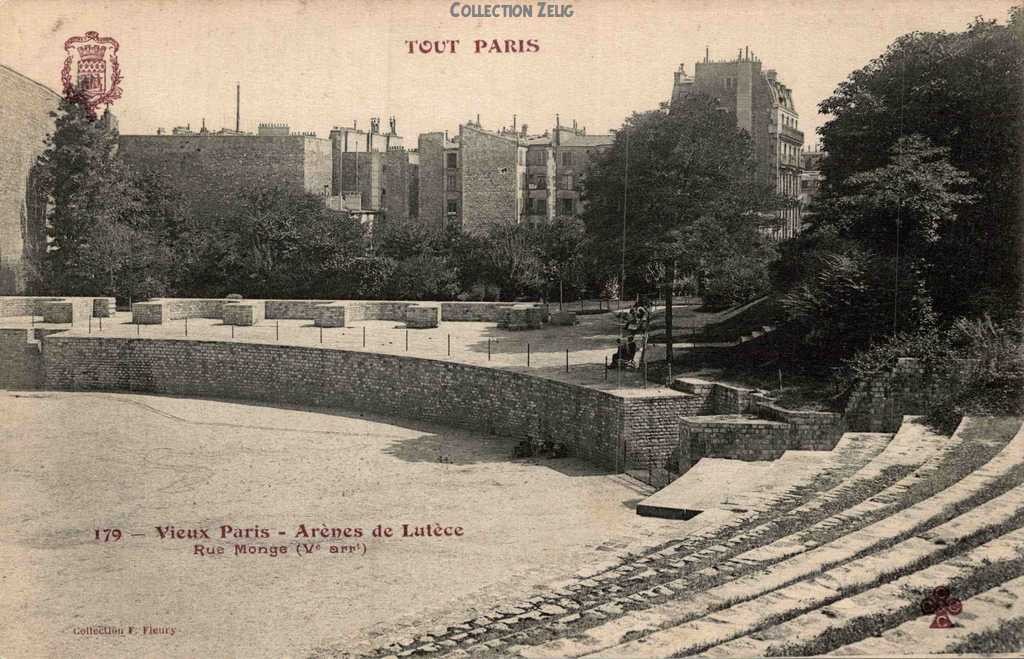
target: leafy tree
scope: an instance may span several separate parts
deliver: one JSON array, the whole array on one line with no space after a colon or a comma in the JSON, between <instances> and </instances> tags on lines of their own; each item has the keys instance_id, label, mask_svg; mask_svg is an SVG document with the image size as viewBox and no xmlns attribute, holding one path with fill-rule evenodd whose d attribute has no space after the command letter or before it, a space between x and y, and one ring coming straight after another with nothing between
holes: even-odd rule
<instances>
[{"instance_id":1,"label":"leafy tree","mask_svg":"<svg viewBox=\"0 0 1024 659\"><path fill-rule=\"evenodd\" d=\"M531 226L532 239L536 245L545 278L548 284L557 285L560 305L564 302L564 289L567 283L572 291L581 287L583 259L586 248L586 228L582 220L574 216L557 216L552 223L540 223Z\"/></svg>"},{"instance_id":2,"label":"leafy tree","mask_svg":"<svg viewBox=\"0 0 1024 659\"><path fill-rule=\"evenodd\" d=\"M538 290L544 283L543 263L531 235L530 225L518 224L501 225L497 224L487 227L487 240L488 248L486 253L487 279L498 287L506 298L514 298L527 295Z\"/></svg>"},{"instance_id":3,"label":"leafy tree","mask_svg":"<svg viewBox=\"0 0 1024 659\"><path fill-rule=\"evenodd\" d=\"M719 110L711 98L698 94L673 107L670 113L656 111L633 115L619 131L611 148L597 161L583 183L583 195L587 205L583 217L592 240L596 264L610 277L618 274L624 259L627 278L645 287L653 285L651 264L675 261L675 267L685 272L699 270L702 260L717 257L702 244L711 235L719 235L737 251L743 251L737 241L758 241L758 229L775 221L773 216L763 213L779 203L768 183L757 180L750 137L736 128L734 116ZM694 227L703 219L701 240L691 238ZM623 241L623 203L626 207L625 236ZM627 162L629 185L626 191Z\"/></svg>"},{"instance_id":4,"label":"leafy tree","mask_svg":"<svg viewBox=\"0 0 1024 659\"><path fill-rule=\"evenodd\" d=\"M330 292L327 284L344 270L347 263L364 251L363 227L346 213L327 209L318 195L281 187L253 189L219 228L223 243L228 246L225 256L228 288L250 297L321 297Z\"/></svg>"},{"instance_id":5,"label":"leafy tree","mask_svg":"<svg viewBox=\"0 0 1024 659\"><path fill-rule=\"evenodd\" d=\"M945 149L951 167L973 178L978 203L960 210L958 222L938 221L927 254L932 268L941 268L944 276L931 282L938 312L945 318L986 311L1003 316L1015 306L1004 304L1007 299L1018 301L1022 283L1020 262L1024 190L1024 160L1020 151L1024 124L1024 13L1020 7L1012 9L1007 26L979 19L961 33L911 33L897 39L884 54L850 75L818 108L833 117L821 130L822 143L828 154L821 167L825 178L824 204L836 203L864 183L861 174L888 166L893 149L905 135L921 135L936 147ZM863 237L877 243L886 237L883 233ZM868 229L863 224L850 229Z\"/></svg>"}]
</instances>

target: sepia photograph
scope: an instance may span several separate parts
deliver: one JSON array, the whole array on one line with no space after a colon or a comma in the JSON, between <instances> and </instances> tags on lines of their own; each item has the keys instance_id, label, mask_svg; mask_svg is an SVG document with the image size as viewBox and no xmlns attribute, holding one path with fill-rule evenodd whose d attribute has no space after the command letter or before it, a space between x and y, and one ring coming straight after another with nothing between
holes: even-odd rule
<instances>
[{"instance_id":1,"label":"sepia photograph","mask_svg":"<svg viewBox=\"0 0 1024 659\"><path fill-rule=\"evenodd\" d=\"M622 658L816 656L1024 656L1024 7L1016 0L610 0L453 2L449 0L0 0L0 658L399 657Z\"/></svg>"}]
</instances>

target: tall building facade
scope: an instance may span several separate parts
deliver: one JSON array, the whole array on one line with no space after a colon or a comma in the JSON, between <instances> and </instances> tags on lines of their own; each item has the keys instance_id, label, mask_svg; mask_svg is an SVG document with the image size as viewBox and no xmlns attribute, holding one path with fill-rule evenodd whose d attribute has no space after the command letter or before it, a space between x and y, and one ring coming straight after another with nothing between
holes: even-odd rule
<instances>
[{"instance_id":1,"label":"tall building facade","mask_svg":"<svg viewBox=\"0 0 1024 659\"><path fill-rule=\"evenodd\" d=\"M578 126L562 126L556 117L555 127L541 135L529 135L527 126L504 128L494 131L482 129L479 120L461 125L458 136L450 140L444 132L425 133L419 136L418 146L420 169L419 219L427 226L435 228L455 224L470 232L481 232L489 225L549 221L560 215L578 215L582 212L581 183L591 159L614 142L612 135L589 135Z\"/></svg>"},{"instance_id":2,"label":"tall building facade","mask_svg":"<svg viewBox=\"0 0 1024 659\"><path fill-rule=\"evenodd\" d=\"M168 176L179 190L186 194L196 214L213 216L225 212L239 196L250 188L280 186L322 196L328 207L349 212L369 223L378 223L390 218L406 220L415 212L418 187L416 153L407 153L391 119L388 133L381 132L378 119L372 119L369 132L353 128L334 128L327 140L309 132L293 132L287 124L260 123L256 135L227 130L214 133L207 131L205 125L196 133L190 126L174 128L169 135L158 129L158 135L123 135L119 137L119 154L129 165L141 171L156 171Z\"/></svg>"},{"instance_id":3,"label":"tall building facade","mask_svg":"<svg viewBox=\"0 0 1024 659\"><path fill-rule=\"evenodd\" d=\"M713 61L707 56L695 65L693 77L687 75L683 65L675 72L670 106L693 94L704 94L715 99L721 107L734 114L738 128L747 132L751 137L758 174L762 180L772 182L777 192L791 200L791 205L780 211L781 225L774 236L781 239L795 236L801 229L801 215L799 203L801 163L800 156L805 136L799 129L799 116L794 106L792 90L780 80L775 69L762 69L762 62L747 49L740 50L735 60Z\"/></svg>"},{"instance_id":4,"label":"tall building facade","mask_svg":"<svg viewBox=\"0 0 1024 659\"><path fill-rule=\"evenodd\" d=\"M54 131L54 118L49 114L58 110L60 99L58 93L0 64L0 133L4 136L0 150L0 294L8 295L24 292L28 263L42 256L46 248L46 199L32 173L35 160L43 152L46 135Z\"/></svg>"}]
</instances>

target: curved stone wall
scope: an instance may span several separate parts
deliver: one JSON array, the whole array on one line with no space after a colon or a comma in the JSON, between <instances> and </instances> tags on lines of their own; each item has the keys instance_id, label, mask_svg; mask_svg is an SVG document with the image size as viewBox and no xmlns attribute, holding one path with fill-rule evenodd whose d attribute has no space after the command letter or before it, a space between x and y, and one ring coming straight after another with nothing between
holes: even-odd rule
<instances>
[{"instance_id":1,"label":"curved stone wall","mask_svg":"<svg viewBox=\"0 0 1024 659\"><path fill-rule=\"evenodd\" d=\"M677 427L687 396L622 397L606 392L511 371L429 359L313 347L175 339L119 338L54 334L43 338L43 386L48 389L125 391L236 399L342 408L435 422L509 437L559 441L569 447L570 453L610 470L621 471L628 446L651 441L676 441Z\"/></svg>"}]
</instances>

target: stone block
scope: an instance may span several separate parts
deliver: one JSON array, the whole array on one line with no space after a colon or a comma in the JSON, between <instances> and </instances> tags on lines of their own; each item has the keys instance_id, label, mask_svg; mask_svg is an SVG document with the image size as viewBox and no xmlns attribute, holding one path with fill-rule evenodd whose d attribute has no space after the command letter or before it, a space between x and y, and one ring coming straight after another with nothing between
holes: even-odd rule
<instances>
[{"instance_id":1,"label":"stone block","mask_svg":"<svg viewBox=\"0 0 1024 659\"><path fill-rule=\"evenodd\" d=\"M163 324L165 317L166 305L162 302L142 302L132 304L132 322L135 324Z\"/></svg>"},{"instance_id":2,"label":"stone block","mask_svg":"<svg viewBox=\"0 0 1024 659\"><path fill-rule=\"evenodd\" d=\"M576 313L571 311L557 311L555 312L551 312L550 317L550 321L552 325L565 326L571 326L577 324L577 320Z\"/></svg>"},{"instance_id":3,"label":"stone block","mask_svg":"<svg viewBox=\"0 0 1024 659\"><path fill-rule=\"evenodd\" d=\"M73 323L75 320L74 307L74 303L69 301L51 301L42 304L42 314L44 323Z\"/></svg>"},{"instance_id":4,"label":"stone block","mask_svg":"<svg viewBox=\"0 0 1024 659\"><path fill-rule=\"evenodd\" d=\"M223 323L226 325L249 326L255 325L265 319L265 304L261 301L252 301L233 304L226 304L223 309Z\"/></svg>"},{"instance_id":5,"label":"stone block","mask_svg":"<svg viewBox=\"0 0 1024 659\"><path fill-rule=\"evenodd\" d=\"M501 309L498 313L498 327L514 331L524 330L539 329L542 327L543 315L543 309L532 305L516 305L509 308Z\"/></svg>"},{"instance_id":6,"label":"stone block","mask_svg":"<svg viewBox=\"0 0 1024 659\"><path fill-rule=\"evenodd\" d=\"M315 326L320 327L334 328L346 326L346 305L340 302L319 305L314 308L314 322Z\"/></svg>"},{"instance_id":7,"label":"stone block","mask_svg":"<svg viewBox=\"0 0 1024 659\"><path fill-rule=\"evenodd\" d=\"M93 303L92 316L98 318L106 318L113 317L116 312L116 300L112 297L105 297L101 298L94 298Z\"/></svg>"},{"instance_id":8,"label":"stone block","mask_svg":"<svg viewBox=\"0 0 1024 659\"><path fill-rule=\"evenodd\" d=\"M406 316L406 326L413 329L430 328L434 328L438 327L440 319L440 307L435 305L411 305L406 308L405 314Z\"/></svg>"}]
</instances>

